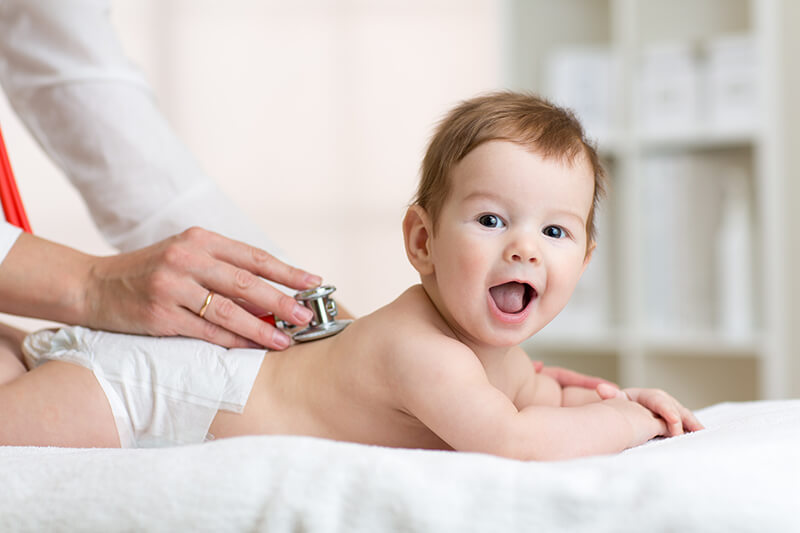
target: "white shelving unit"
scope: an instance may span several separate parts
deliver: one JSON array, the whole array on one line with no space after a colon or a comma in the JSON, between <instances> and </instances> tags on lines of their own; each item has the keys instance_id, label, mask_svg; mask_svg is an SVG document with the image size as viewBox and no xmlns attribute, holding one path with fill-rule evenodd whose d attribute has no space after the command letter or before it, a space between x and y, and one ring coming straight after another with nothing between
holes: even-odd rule
<instances>
[{"instance_id":1,"label":"white shelving unit","mask_svg":"<svg viewBox=\"0 0 800 533\"><path fill-rule=\"evenodd\" d=\"M605 203L597 256L564 314L524 345L533 358L613 379L624 386L639 385L665 388L694 408L722 401L785 397L790 391L792 378L787 373L786 267L785 186L781 134L778 60L785 44L776 35L783 4L780 0L675 0L515 0L507 2L511 86L533 90L574 108L596 138L610 177L610 194ZM752 112L736 118L739 97L755 105ZM719 111L721 94L735 100L727 115ZM713 70L712 66L728 61L730 68ZM606 77L596 75L605 67Z\"/></svg>"}]
</instances>

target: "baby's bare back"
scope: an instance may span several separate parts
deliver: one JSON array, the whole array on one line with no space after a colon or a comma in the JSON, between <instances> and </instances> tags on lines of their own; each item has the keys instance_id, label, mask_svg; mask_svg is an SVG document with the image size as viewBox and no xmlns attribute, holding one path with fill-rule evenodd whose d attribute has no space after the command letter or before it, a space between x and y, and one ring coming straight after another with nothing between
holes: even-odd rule
<instances>
[{"instance_id":1,"label":"baby's bare back","mask_svg":"<svg viewBox=\"0 0 800 533\"><path fill-rule=\"evenodd\" d=\"M219 412L210 428L210 433L218 438L257 434L302 435L396 447L448 449L448 445L418 420L405 411L395 395L388 358L402 348L403 336L414 330L416 322L425 324L426 301L420 299L420 295L407 292L390 304L367 316L357 320L341 333L331 338L293 346L284 352L267 352L243 413Z\"/></svg>"}]
</instances>

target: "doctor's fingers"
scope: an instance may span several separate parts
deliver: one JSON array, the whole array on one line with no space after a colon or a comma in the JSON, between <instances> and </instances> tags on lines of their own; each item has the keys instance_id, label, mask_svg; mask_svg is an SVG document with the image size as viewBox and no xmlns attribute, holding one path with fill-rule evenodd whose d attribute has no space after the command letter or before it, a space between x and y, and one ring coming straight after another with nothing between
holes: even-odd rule
<instances>
[{"instance_id":1,"label":"doctor's fingers","mask_svg":"<svg viewBox=\"0 0 800 533\"><path fill-rule=\"evenodd\" d=\"M236 347L251 348L264 346L271 349L280 350L289 346L290 340L288 336L271 325L255 317L230 299L213 291L205 290L201 301L194 309L187 307L189 312L185 314L181 322L182 326L178 334L202 339L213 343L232 348Z\"/></svg>"},{"instance_id":2,"label":"doctor's fingers","mask_svg":"<svg viewBox=\"0 0 800 533\"><path fill-rule=\"evenodd\" d=\"M312 311L302 305L293 298L283 293L259 277L245 269L234 266L223 261L216 261L200 272L195 274L196 281L204 288L226 297L250 308L256 308L265 312L270 313L287 322L298 326L305 325L314 317ZM224 324L219 320L237 320L241 316L236 308L224 303L224 307L219 305L215 306L215 314L221 318L215 322L226 327L237 333L245 334L236 327L236 322L229 323L233 328Z\"/></svg>"},{"instance_id":3,"label":"doctor's fingers","mask_svg":"<svg viewBox=\"0 0 800 533\"><path fill-rule=\"evenodd\" d=\"M320 284L322 280L319 276L311 274L301 269L288 265L267 252L242 242L233 240L213 232L197 227L193 227L183 232L180 237L187 242L194 248L200 248L204 250L216 259L228 264L238 267L256 275L297 290L312 288Z\"/></svg>"}]
</instances>

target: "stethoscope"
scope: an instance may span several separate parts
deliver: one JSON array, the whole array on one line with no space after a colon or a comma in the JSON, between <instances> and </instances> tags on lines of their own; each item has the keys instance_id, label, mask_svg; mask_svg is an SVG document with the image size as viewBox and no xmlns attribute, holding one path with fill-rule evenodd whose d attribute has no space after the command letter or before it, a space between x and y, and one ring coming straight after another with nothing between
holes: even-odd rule
<instances>
[{"instance_id":1,"label":"stethoscope","mask_svg":"<svg viewBox=\"0 0 800 533\"><path fill-rule=\"evenodd\" d=\"M302 291L295 294L294 298L300 303L312 311L314 315L308 326L298 331L294 330L298 327L281 320L277 320L275 325L283 330L298 342L304 342L317 340L332 336L344 330L353 321L348 319L335 320L335 317L338 313L336 303L330 295L337 289L331 285L324 285L315 288Z\"/></svg>"}]
</instances>

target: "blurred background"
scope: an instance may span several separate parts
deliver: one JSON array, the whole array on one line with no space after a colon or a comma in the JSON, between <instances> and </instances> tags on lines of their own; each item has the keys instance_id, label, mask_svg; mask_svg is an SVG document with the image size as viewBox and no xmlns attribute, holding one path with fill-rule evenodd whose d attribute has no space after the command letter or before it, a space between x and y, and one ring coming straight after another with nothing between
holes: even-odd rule
<instances>
[{"instance_id":1,"label":"blurred background","mask_svg":"<svg viewBox=\"0 0 800 533\"><path fill-rule=\"evenodd\" d=\"M484 91L507 88L535 91L575 110L597 143L610 175L609 196L601 211L598 251L566 311L524 346L533 357L628 384L664 387L694 408L720 401L785 397L800 394L800 366L793 359L796 284L792 272L798 262L793 170L799 168L790 117L799 105L788 97L797 83L790 64L799 40L783 29L800 8L791 0L423 0L232 0L114 0L112 17L130 56L151 82L159 105L204 168L297 265L317 273L338 287L337 299L359 316L386 304L418 279L404 255L400 222L414 190L425 145L437 121L457 102ZM94 254L114 253L100 237L71 186L47 160L2 99L0 120L29 217L37 234ZM18 319L12 321L33 328L45 323Z\"/></svg>"}]
</instances>

